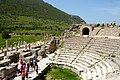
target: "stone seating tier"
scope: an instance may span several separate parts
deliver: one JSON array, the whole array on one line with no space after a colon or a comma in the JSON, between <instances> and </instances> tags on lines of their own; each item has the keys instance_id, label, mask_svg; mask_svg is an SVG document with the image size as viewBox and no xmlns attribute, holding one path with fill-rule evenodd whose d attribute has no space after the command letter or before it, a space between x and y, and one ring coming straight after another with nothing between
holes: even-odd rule
<instances>
[{"instance_id":1,"label":"stone seating tier","mask_svg":"<svg viewBox=\"0 0 120 80\"><path fill-rule=\"evenodd\" d=\"M88 38L72 37L74 38L70 38L64 42L64 47L63 51L59 53L59 55L57 59L58 59L58 62L63 63L61 62L71 64L76 66L79 67L79 70L84 72L81 72L81 77L86 80L91 80L89 79L97 80L101 80L101 79L105 80L106 76L110 73L115 72L120 70L120 63L119 65L120 58L120 54L117 52L120 52L120 40L118 39L101 38L95 38L97 37L90 39L91 38L86 39ZM65 51L65 49L76 50L77 52L77 54L67 51Z\"/></svg>"}]
</instances>

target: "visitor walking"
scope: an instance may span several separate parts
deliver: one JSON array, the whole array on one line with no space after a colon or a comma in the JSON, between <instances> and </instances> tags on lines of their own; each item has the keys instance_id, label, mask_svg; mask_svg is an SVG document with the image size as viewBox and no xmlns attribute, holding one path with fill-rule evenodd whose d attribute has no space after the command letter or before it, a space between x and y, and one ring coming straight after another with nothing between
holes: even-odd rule
<instances>
[{"instance_id":1,"label":"visitor walking","mask_svg":"<svg viewBox=\"0 0 120 80\"><path fill-rule=\"evenodd\" d=\"M36 61L35 63L35 68L37 75L38 73L38 65Z\"/></svg>"},{"instance_id":2,"label":"visitor walking","mask_svg":"<svg viewBox=\"0 0 120 80\"><path fill-rule=\"evenodd\" d=\"M26 78L28 78L28 70L26 70Z\"/></svg>"},{"instance_id":3,"label":"visitor walking","mask_svg":"<svg viewBox=\"0 0 120 80\"><path fill-rule=\"evenodd\" d=\"M36 64L35 66L36 61L34 57L33 62L33 67L35 71L36 69Z\"/></svg>"},{"instance_id":4,"label":"visitor walking","mask_svg":"<svg viewBox=\"0 0 120 80\"><path fill-rule=\"evenodd\" d=\"M20 63L22 66L23 60L23 59L20 59Z\"/></svg>"},{"instance_id":5,"label":"visitor walking","mask_svg":"<svg viewBox=\"0 0 120 80\"><path fill-rule=\"evenodd\" d=\"M29 61L30 62L27 58L26 63L28 73L29 71L30 65Z\"/></svg>"},{"instance_id":6,"label":"visitor walking","mask_svg":"<svg viewBox=\"0 0 120 80\"><path fill-rule=\"evenodd\" d=\"M28 59L26 63L27 63L26 75L26 78L28 78L29 71L30 65Z\"/></svg>"},{"instance_id":7,"label":"visitor walking","mask_svg":"<svg viewBox=\"0 0 120 80\"><path fill-rule=\"evenodd\" d=\"M33 67L33 59L30 59L30 67Z\"/></svg>"},{"instance_id":8,"label":"visitor walking","mask_svg":"<svg viewBox=\"0 0 120 80\"><path fill-rule=\"evenodd\" d=\"M25 72L25 70L23 70L21 76L22 76L22 80L25 80L25 75L26 77Z\"/></svg>"}]
</instances>

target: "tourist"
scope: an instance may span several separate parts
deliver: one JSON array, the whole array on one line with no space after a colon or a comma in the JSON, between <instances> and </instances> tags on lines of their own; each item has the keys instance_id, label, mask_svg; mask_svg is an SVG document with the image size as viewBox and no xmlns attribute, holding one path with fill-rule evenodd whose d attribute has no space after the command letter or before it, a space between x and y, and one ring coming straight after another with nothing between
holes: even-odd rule
<instances>
[{"instance_id":1,"label":"tourist","mask_svg":"<svg viewBox=\"0 0 120 80\"><path fill-rule=\"evenodd\" d=\"M26 68L26 64L24 60L20 68L20 70L21 74L24 69L25 72Z\"/></svg>"},{"instance_id":2,"label":"tourist","mask_svg":"<svg viewBox=\"0 0 120 80\"><path fill-rule=\"evenodd\" d=\"M26 70L26 78L28 78L28 70Z\"/></svg>"},{"instance_id":3,"label":"tourist","mask_svg":"<svg viewBox=\"0 0 120 80\"><path fill-rule=\"evenodd\" d=\"M19 72L20 70L20 73L22 73L23 67L21 64L20 68Z\"/></svg>"},{"instance_id":4,"label":"tourist","mask_svg":"<svg viewBox=\"0 0 120 80\"><path fill-rule=\"evenodd\" d=\"M22 66L22 70L25 70L26 68L26 63L27 62L23 61Z\"/></svg>"},{"instance_id":5,"label":"tourist","mask_svg":"<svg viewBox=\"0 0 120 80\"><path fill-rule=\"evenodd\" d=\"M34 57L33 62L33 67L35 71L37 69L35 67L37 66L35 65L36 61Z\"/></svg>"},{"instance_id":6,"label":"tourist","mask_svg":"<svg viewBox=\"0 0 120 80\"><path fill-rule=\"evenodd\" d=\"M30 59L30 66L33 67L33 59Z\"/></svg>"},{"instance_id":7,"label":"tourist","mask_svg":"<svg viewBox=\"0 0 120 80\"><path fill-rule=\"evenodd\" d=\"M23 80L25 80L25 75L26 77L25 72L25 70L22 70L22 75L21 73L22 79Z\"/></svg>"},{"instance_id":8,"label":"tourist","mask_svg":"<svg viewBox=\"0 0 120 80\"><path fill-rule=\"evenodd\" d=\"M20 63L22 66L23 60L23 59L20 59Z\"/></svg>"},{"instance_id":9,"label":"tourist","mask_svg":"<svg viewBox=\"0 0 120 80\"><path fill-rule=\"evenodd\" d=\"M29 70L30 64L29 66L29 62L30 61L26 60L27 67L26 72L26 78L28 78Z\"/></svg>"},{"instance_id":10,"label":"tourist","mask_svg":"<svg viewBox=\"0 0 120 80\"><path fill-rule=\"evenodd\" d=\"M30 68L29 62L28 60L27 63L27 70L29 73L29 66Z\"/></svg>"},{"instance_id":11,"label":"tourist","mask_svg":"<svg viewBox=\"0 0 120 80\"><path fill-rule=\"evenodd\" d=\"M37 75L38 73L38 65L36 61L35 64L36 67L35 68L36 70Z\"/></svg>"}]
</instances>

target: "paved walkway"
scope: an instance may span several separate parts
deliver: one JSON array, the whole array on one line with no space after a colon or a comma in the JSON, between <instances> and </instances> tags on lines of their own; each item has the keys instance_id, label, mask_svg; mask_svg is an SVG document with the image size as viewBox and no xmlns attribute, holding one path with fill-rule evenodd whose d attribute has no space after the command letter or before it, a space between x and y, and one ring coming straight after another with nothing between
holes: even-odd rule
<instances>
[{"instance_id":1,"label":"paved walkway","mask_svg":"<svg viewBox=\"0 0 120 80\"><path fill-rule=\"evenodd\" d=\"M40 73L50 64L48 64L50 61L48 57L46 58L41 59L38 63L38 73L37 75L36 71L33 70L33 68L30 68L29 74L28 77L30 77L25 79L27 80L32 80L37 77L39 73ZM15 77L13 80L23 80L21 78L21 74L20 76Z\"/></svg>"}]
</instances>

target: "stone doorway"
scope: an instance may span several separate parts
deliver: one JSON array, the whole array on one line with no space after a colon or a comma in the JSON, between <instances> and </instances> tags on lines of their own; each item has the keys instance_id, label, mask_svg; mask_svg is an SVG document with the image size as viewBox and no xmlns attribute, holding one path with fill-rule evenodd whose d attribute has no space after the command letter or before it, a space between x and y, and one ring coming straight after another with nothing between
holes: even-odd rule
<instances>
[{"instance_id":1,"label":"stone doorway","mask_svg":"<svg viewBox=\"0 0 120 80\"><path fill-rule=\"evenodd\" d=\"M90 30L87 28L83 28L82 33L83 37L84 35L89 36L89 34Z\"/></svg>"}]
</instances>

